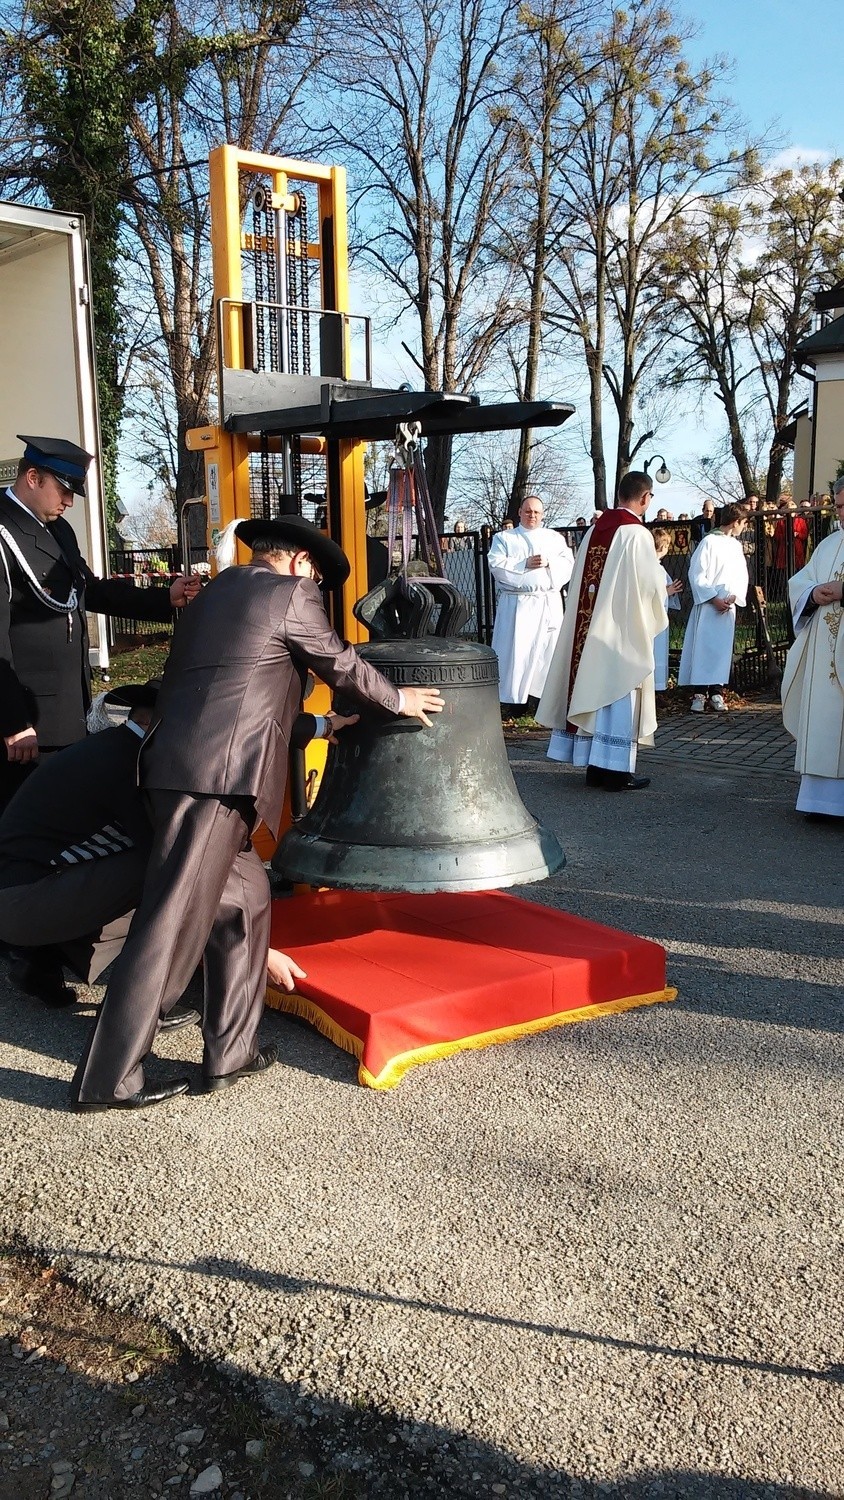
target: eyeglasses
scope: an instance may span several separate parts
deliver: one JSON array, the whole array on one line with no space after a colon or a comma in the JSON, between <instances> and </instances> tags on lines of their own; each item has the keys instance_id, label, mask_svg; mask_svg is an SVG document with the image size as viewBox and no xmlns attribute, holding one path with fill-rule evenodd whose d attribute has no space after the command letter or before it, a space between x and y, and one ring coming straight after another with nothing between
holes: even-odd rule
<instances>
[{"instance_id":1,"label":"eyeglasses","mask_svg":"<svg viewBox=\"0 0 844 1500\"><path fill-rule=\"evenodd\" d=\"M312 578L317 584L321 584L323 580L322 572L309 554L307 560L310 566Z\"/></svg>"}]
</instances>

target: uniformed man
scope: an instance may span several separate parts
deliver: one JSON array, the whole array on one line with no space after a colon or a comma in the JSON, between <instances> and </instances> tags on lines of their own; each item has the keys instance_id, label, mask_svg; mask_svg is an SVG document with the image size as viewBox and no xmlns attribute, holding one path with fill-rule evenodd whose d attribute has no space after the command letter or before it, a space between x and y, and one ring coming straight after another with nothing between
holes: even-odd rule
<instances>
[{"instance_id":1,"label":"uniformed man","mask_svg":"<svg viewBox=\"0 0 844 1500\"><path fill-rule=\"evenodd\" d=\"M28 954L13 967L12 976L19 988L53 1006L72 1004L77 996L64 982L63 967L66 963L83 982L92 984L120 950L141 893L153 833L136 783L139 749L156 700L156 682L117 689L105 696L105 702L129 708L127 722L104 729L43 760L16 794L0 820L0 940Z\"/></svg>"},{"instance_id":2,"label":"uniformed man","mask_svg":"<svg viewBox=\"0 0 844 1500\"><path fill-rule=\"evenodd\" d=\"M44 751L65 747L85 737L90 681L86 610L147 620L170 621L172 609L181 607L199 591L200 579L177 578L169 587L140 589L125 581L97 579L82 558L74 531L63 515L77 496L84 496L84 482L92 456L76 444L62 439L20 436L25 448L14 485L0 492L0 809L4 807Z\"/></svg>"},{"instance_id":3,"label":"uniformed man","mask_svg":"<svg viewBox=\"0 0 844 1500\"><path fill-rule=\"evenodd\" d=\"M0 940L28 953L11 970L17 986L54 1007L73 1004L76 994L64 981L64 966L85 984L93 984L121 950L142 892L153 832L138 781L138 760L143 739L152 717L160 682L156 679L111 690L97 700L99 731L43 761L16 794L0 820ZM358 716L301 714L292 729L291 744L302 749L316 734L330 740ZM294 962L275 949L267 960L274 982L289 990L294 985L285 968ZM164 1018L164 1027L200 1020L198 1011L182 1004ZM113 716L129 713L122 724Z\"/></svg>"}]
</instances>

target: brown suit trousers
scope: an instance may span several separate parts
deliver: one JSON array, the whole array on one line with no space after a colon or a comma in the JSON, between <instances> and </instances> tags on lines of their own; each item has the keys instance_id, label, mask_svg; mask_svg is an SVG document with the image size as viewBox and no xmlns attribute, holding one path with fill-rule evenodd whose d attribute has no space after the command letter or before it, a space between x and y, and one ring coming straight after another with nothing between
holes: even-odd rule
<instances>
[{"instance_id":1,"label":"brown suit trousers","mask_svg":"<svg viewBox=\"0 0 844 1500\"><path fill-rule=\"evenodd\" d=\"M71 1097L85 1103L105 1103L130 1097L144 1085L142 1060L152 1047L160 1018L178 1001L204 955L205 994L203 1074L220 1075L235 1071L255 1057L258 1026L264 1005L270 922L270 895L267 874L249 840L255 812L251 799L154 790L146 793L155 835L142 897L124 947L116 963L94 1030L71 1086Z\"/></svg>"}]
</instances>

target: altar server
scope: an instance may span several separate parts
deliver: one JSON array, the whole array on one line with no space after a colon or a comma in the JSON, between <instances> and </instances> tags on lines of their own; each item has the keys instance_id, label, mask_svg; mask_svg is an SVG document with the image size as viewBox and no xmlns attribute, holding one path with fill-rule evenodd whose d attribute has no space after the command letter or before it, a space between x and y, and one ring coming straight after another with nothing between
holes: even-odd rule
<instances>
[{"instance_id":1,"label":"altar server","mask_svg":"<svg viewBox=\"0 0 844 1500\"><path fill-rule=\"evenodd\" d=\"M563 619L562 588L571 578L574 560L567 542L554 530L543 526L543 504L537 496L527 496L519 511L519 526L495 535L488 554L488 566L496 584L496 616L491 645L499 657L499 698L502 703L521 705L541 695Z\"/></svg>"},{"instance_id":2,"label":"altar server","mask_svg":"<svg viewBox=\"0 0 844 1500\"><path fill-rule=\"evenodd\" d=\"M808 563L788 581L796 638L786 658L782 687L783 718L786 729L796 741L796 770L802 774L796 809L805 813L844 817L844 630L842 626L844 583L844 477L836 482L834 500L839 528L817 545Z\"/></svg>"},{"instance_id":3,"label":"altar server","mask_svg":"<svg viewBox=\"0 0 844 1500\"><path fill-rule=\"evenodd\" d=\"M635 790L649 785L649 779L634 776L638 744L652 745L656 722L654 687L654 640L667 626L665 575L657 557L653 539L641 522L653 494L648 474L631 470L621 481L615 510L600 513L580 547L570 585L568 606L536 718L553 729L548 751L549 758L586 767L586 784L610 790Z\"/></svg>"},{"instance_id":4,"label":"altar server","mask_svg":"<svg viewBox=\"0 0 844 1500\"><path fill-rule=\"evenodd\" d=\"M666 528L655 528L652 532L655 548L664 574L666 590L666 607L669 612L681 610L680 595L683 589L683 581L672 577L662 560L671 549L672 535ZM658 693L668 688L669 668L669 625L654 641L655 666L655 689Z\"/></svg>"},{"instance_id":5,"label":"altar server","mask_svg":"<svg viewBox=\"0 0 844 1500\"><path fill-rule=\"evenodd\" d=\"M748 573L746 559L739 539L746 525L746 516L742 507L727 504L721 509L719 526L703 538L690 559L688 577L693 603L685 634L678 677L678 686L693 686L695 690L691 705L692 712L704 712L707 699L716 712L727 711L723 693L731 672L737 606L745 606L748 586Z\"/></svg>"}]
</instances>

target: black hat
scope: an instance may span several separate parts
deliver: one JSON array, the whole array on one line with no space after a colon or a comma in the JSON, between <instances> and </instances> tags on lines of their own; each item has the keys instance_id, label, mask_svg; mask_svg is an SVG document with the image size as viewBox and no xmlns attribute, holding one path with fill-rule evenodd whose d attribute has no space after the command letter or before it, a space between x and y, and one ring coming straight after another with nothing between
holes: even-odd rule
<instances>
[{"instance_id":1,"label":"black hat","mask_svg":"<svg viewBox=\"0 0 844 1500\"><path fill-rule=\"evenodd\" d=\"M105 700L106 704L117 707L126 707L130 709L141 707L151 708L155 707L161 684L161 678L154 678L143 684L129 684L113 689L106 693Z\"/></svg>"},{"instance_id":2,"label":"black hat","mask_svg":"<svg viewBox=\"0 0 844 1500\"><path fill-rule=\"evenodd\" d=\"M341 585L349 576L351 569L348 558L337 544L310 522L300 516L284 516L273 520L248 519L241 522L235 528L237 537L247 546L251 546L258 538L277 542L280 547L309 553L321 574L324 582L331 588Z\"/></svg>"},{"instance_id":3,"label":"black hat","mask_svg":"<svg viewBox=\"0 0 844 1500\"><path fill-rule=\"evenodd\" d=\"M67 440L44 437L34 437L17 434L18 439L25 444L24 461L51 473L76 495L85 496L84 483L88 467L93 457L78 445Z\"/></svg>"}]
</instances>

